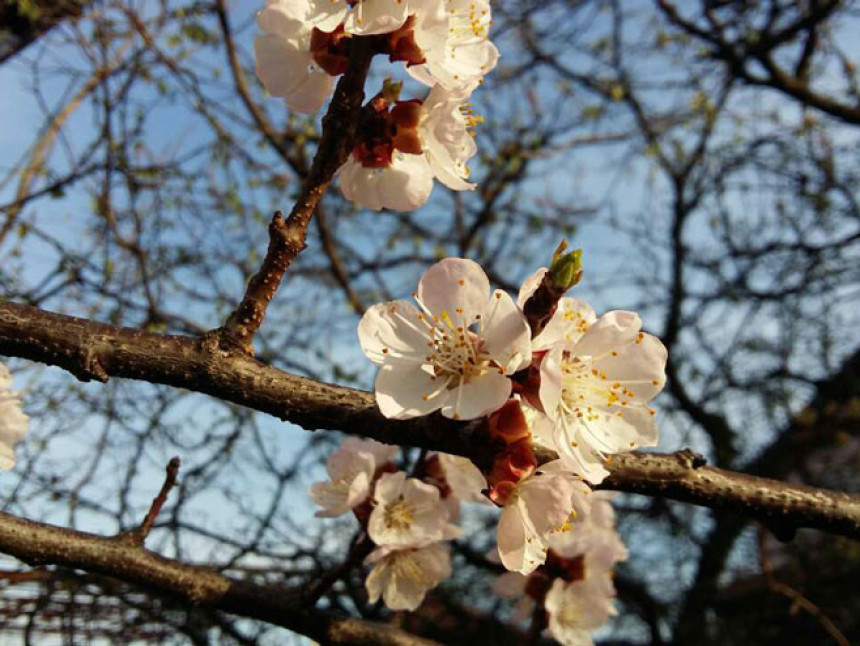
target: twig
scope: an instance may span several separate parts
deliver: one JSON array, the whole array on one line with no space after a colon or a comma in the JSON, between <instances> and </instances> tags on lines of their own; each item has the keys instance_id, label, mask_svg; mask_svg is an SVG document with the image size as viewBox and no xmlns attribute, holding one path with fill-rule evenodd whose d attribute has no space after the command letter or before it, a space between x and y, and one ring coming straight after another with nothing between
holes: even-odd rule
<instances>
[{"instance_id":1,"label":"twig","mask_svg":"<svg viewBox=\"0 0 860 646\"><path fill-rule=\"evenodd\" d=\"M351 50L349 68L338 83L327 113L322 121L322 132L314 160L297 199L286 221L279 225L274 218L270 230L270 252L272 251L272 232L274 228L277 241L275 252L268 253L260 270L251 280L240 305L217 332L219 344L225 348L239 348L252 355L251 342L262 324L269 302L277 290L284 273L306 245L307 228L317 206L334 175L350 154L364 95L364 86L374 52L369 38L351 38Z\"/></svg>"},{"instance_id":2,"label":"twig","mask_svg":"<svg viewBox=\"0 0 860 646\"><path fill-rule=\"evenodd\" d=\"M181 462L180 457L173 457L169 462L166 468L166 473L164 482L159 492L152 502L150 508L139 529L140 541L143 542L147 538L152 526L167 498L170 491L176 484L177 477Z\"/></svg>"},{"instance_id":3,"label":"twig","mask_svg":"<svg viewBox=\"0 0 860 646\"><path fill-rule=\"evenodd\" d=\"M376 546L363 531L362 533L352 545L344 561L321 576L308 584L301 597L306 606L311 607L341 578L355 567L371 553Z\"/></svg>"},{"instance_id":4,"label":"twig","mask_svg":"<svg viewBox=\"0 0 860 646\"><path fill-rule=\"evenodd\" d=\"M133 530L120 534L118 538L139 545L143 545L168 496L170 491L176 484L179 469L181 465L181 461L179 457L173 457L168 463L166 467L166 473L164 481L160 490L153 500L147 513L143 521L139 527Z\"/></svg>"},{"instance_id":5,"label":"twig","mask_svg":"<svg viewBox=\"0 0 860 646\"><path fill-rule=\"evenodd\" d=\"M772 591L787 598L792 602L789 611L793 616L797 609L802 609L818 621L821 626L833 639L840 646L850 646L849 641L828 616L815 604L808 599L800 592L788 585L775 579L767 554L767 529L761 525L758 534L759 555L761 568L767 587Z\"/></svg>"}]
</instances>

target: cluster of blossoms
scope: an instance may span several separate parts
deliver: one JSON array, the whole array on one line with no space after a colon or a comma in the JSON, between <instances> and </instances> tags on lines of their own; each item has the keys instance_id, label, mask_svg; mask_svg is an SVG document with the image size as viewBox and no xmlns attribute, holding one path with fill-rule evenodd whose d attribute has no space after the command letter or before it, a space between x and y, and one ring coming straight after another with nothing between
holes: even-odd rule
<instances>
[{"instance_id":1,"label":"cluster of blossoms","mask_svg":"<svg viewBox=\"0 0 860 646\"><path fill-rule=\"evenodd\" d=\"M366 38L374 54L387 55L392 62L403 62L410 77L431 89L424 99L399 100L401 85L389 83L363 108L352 153L340 171L340 187L346 198L369 208L411 211L426 203L432 190L434 177L453 190L469 190L467 161L475 154L474 127L481 119L472 114L468 101L471 93L498 61L498 51L488 38L491 20L488 0L268 0L267 6L257 14L257 23L263 33L255 39L257 74L270 94L284 98L290 109L307 114L319 110L332 92L334 78L347 71L352 39Z\"/></svg>"},{"instance_id":2,"label":"cluster of blossoms","mask_svg":"<svg viewBox=\"0 0 860 646\"><path fill-rule=\"evenodd\" d=\"M12 377L6 366L0 363L0 469L7 470L13 468L15 463L14 450L16 444L21 440L28 430L28 417L21 409L21 401L16 392L10 390L12 383Z\"/></svg>"},{"instance_id":3,"label":"cluster of blossoms","mask_svg":"<svg viewBox=\"0 0 860 646\"><path fill-rule=\"evenodd\" d=\"M408 546L416 555L433 546L434 558L410 557L409 584L423 594L451 569L447 554L438 542L456 534L447 526L451 513L445 499L487 499L502 509L497 532L498 557L533 601L544 604L552 634L564 644L590 644L590 632L612 615L611 567L627 554L614 529L614 519L608 499L591 492L608 474L606 466L611 455L657 444L658 435L650 400L660 391L665 380L666 350L657 338L642 332L638 314L616 310L598 317L587 304L564 296L542 330L534 335L523 309L544 280L548 269L540 269L522 285L517 301L501 290L492 291L487 276L474 261L450 257L427 269L410 301L402 300L376 304L364 314L357 331L365 355L380 367L375 384L378 407L387 418L407 419L440 411L444 417L461 420L484 419L489 460L479 468L464 458L436 457L444 476L426 481L441 493L426 493L437 519L434 531L410 535ZM418 526L414 504L406 516L392 515L388 479L395 476L379 473L367 532L379 547L370 559L404 559L402 543L394 544L374 528L372 516L410 520L409 527ZM382 595L389 607L402 607L404 573L398 578L394 563L375 566L367 582L372 599ZM364 477L351 470L350 481L332 485L368 500L367 484L372 472L365 465ZM535 450L539 447L555 453L559 458L539 466ZM400 474L396 490L403 500L406 475ZM451 485L457 480L468 481L468 487ZM434 471L424 468L425 481Z\"/></svg>"},{"instance_id":4,"label":"cluster of blossoms","mask_svg":"<svg viewBox=\"0 0 860 646\"><path fill-rule=\"evenodd\" d=\"M552 637L565 646L592 646L591 633L614 615L613 600L615 593L612 577L615 564L628 558L627 550L615 529L615 518L611 503L611 493L595 492L591 497L591 506L588 520L578 525L576 530L554 535L550 542L545 565L528 576L515 572L505 573L494 582L493 589L498 596L518 600L514 616L521 621L532 616L535 604L541 604L548 617L548 627Z\"/></svg>"},{"instance_id":5,"label":"cluster of blossoms","mask_svg":"<svg viewBox=\"0 0 860 646\"><path fill-rule=\"evenodd\" d=\"M317 517L334 517L352 511L375 546L364 562L372 566L365 583L371 603L381 598L388 607L395 610L414 610L421 604L427 591L451 575L450 553L446 541L460 537L463 531L451 522L460 516L460 501L481 501L486 484L485 479L468 459L442 454L433 454L420 465L414 478L397 468L393 461L398 449L374 441L349 438L327 461L329 481L316 483L311 488L311 497L321 508Z\"/></svg>"}]
</instances>

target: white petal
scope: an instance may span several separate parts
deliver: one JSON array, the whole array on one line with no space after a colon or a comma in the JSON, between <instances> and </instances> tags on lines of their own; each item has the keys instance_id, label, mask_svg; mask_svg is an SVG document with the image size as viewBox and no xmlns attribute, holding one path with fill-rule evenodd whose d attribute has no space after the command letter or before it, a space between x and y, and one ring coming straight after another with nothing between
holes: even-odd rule
<instances>
[{"instance_id":1,"label":"white petal","mask_svg":"<svg viewBox=\"0 0 860 646\"><path fill-rule=\"evenodd\" d=\"M572 348L590 328L597 318L592 308L584 302L569 298L562 298L555 313L542 331L532 342L535 350L548 348L558 343L564 343L566 348Z\"/></svg>"},{"instance_id":2,"label":"white petal","mask_svg":"<svg viewBox=\"0 0 860 646\"><path fill-rule=\"evenodd\" d=\"M306 23L308 11L307 2L293 0L295 1L272 3L257 13L256 18L258 27L267 33L290 38L296 37L301 32L310 29Z\"/></svg>"},{"instance_id":3,"label":"white petal","mask_svg":"<svg viewBox=\"0 0 860 646\"><path fill-rule=\"evenodd\" d=\"M408 368L402 368L389 365L381 367L376 379L375 386L376 400L380 410L385 417L392 419L406 419L429 414L444 405L449 396L442 380L436 378L425 367L419 366Z\"/></svg>"},{"instance_id":4,"label":"white petal","mask_svg":"<svg viewBox=\"0 0 860 646\"><path fill-rule=\"evenodd\" d=\"M310 7L307 21L308 27L312 26L329 33L333 31L343 22L347 15L347 4L346 0L309 0Z\"/></svg>"},{"instance_id":5,"label":"white petal","mask_svg":"<svg viewBox=\"0 0 860 646\"><path fill-rule=\"evenodd\" d=\"M509 378L495 371L491 371L473 379L467 383L463 384L449 392L441 411L444 416L453 419L469 420L482 417L500 408L510 396L512 389L512 383Z\"/></svg>"},{"instance_id":6,"label":"white petal","mask_svg":"<svg viewBox=\"0 0 860 646\"><path fill-rule=\"evenodd\" d=\"M296 72L311 63L310 52L302 52L295 41L269 34L264 34L256 37L254 43L257 74L268 92L274 96L283 97L288 95L299 81L301 72Z\"/></svg>"},{"instance_id":7,"label":"white petal","mask_svg":"<svg viewBox=\"0 0 860 646\"><path fill-rule=\"evenodd\" d=\"M389 33L397 30L406 22L409 5L405 0L362 0L348 15L344 24L346 33L358 35L368 35Z\"/></svg>"},{"instance_id":8,"label":"white petal","mask_svg":"<svg viewBox=\"0 0 860 646\"><path fill-rule=\"evenodd\" d=\"M481 267L472 260L461 258L446 258L429 268L422 277L417 288L417 297L432 313L440 315L445 311L456 320L458 309L463 310L459 315L468 325L475 321L477 315L483 315L487 305L490 288L489 280Z\"/></svg>"},{"instance_id":9,"label":"white petal","mask_svg":"<svg viewBox=\"0 0 860 646\"><path fill-rule=\"evenodd\" d=\"M641 320L636 313L627 311L611 311L600 317L589 329L576 344L574 351L575 356L596 356L609 355L613 351L619 351L622 347L635 342L641 328Z\"/></svg>"},{"instance_id":10,"label":"white petal","mask_svg":"<svg viewBox=\"0 0 860 646\"><path fill-rule=\"evenodd\" d=\"M379 173L376 179L378 183L379 198L383 207L391 210L408 212L418 208L426 203L433 188L433 175L425 155L406 154L395 152L390 166Z\"/></svg>"},{"instance_id":11,"label":"white petal","mask_svg":"<svg viewBox=\"0 0 860 646\"><path fill-rule=\"evenodd\" d=\"M641 402L647 402L659 393L665 382L665 369L667 358L667 351L664 345L655 337L649 334L643 334L641 340L619 348L616 356L609 355L598 360L594 365L598 370L605 372L609 381L619 383L634 394L632 399Z\"/></svg>"},{"instance_id":12,"label":"white petal","mask_svg":"<svg viewBox=\"0 0 860 646\"><path fill-rule=\"evenodd\" d=\"M480 327L480 333L483 343L483 348L490 357L506 369L506 373L511 374L531 364L531 339L529 327L524 315L507 293L497 290L491 299L485 315L486 319Z\"/></svg>"},{"instance_id":13,"label":"white petal","mask_svg":"<svg viewBox=\"0 0 860 646\"><path fill-rule=\"evenodd\" d=\"M399 300L374 305L365 312L358 326L358 334L361 348L370 360L377 364L408 366L425 363L429 336L424 330L424 325L419 318L423 314L409 301Z\"/></svg>"},{"instance_id":14,"label":"white petal","mask_svg":"<svg viewBox=\"0 0 860 646\"><path fill-rule=\"evenodd\" d=\"M514 503L505 507L501 514L497 531L497 540L499 556L503 565L510 571L526 574L531 571L526 566L525 560L526 536L523 516L520 507Z\"/></svg>"},{"instance_id":15,"label":"white petal","mask_svg":"<svg viewBox=\"0 0 860 646\"><path fill-rule=\"evenodd\" d=\"M540 368L539 400L547 416L554 420L558 418L562 392L562 371L563 347L559 344L550 350L541 361Z\"/></svg>"},{"instance_id":16,"label":"white petal","mask_svg":"<svg viewBox=\"0 0 860 646\"><path fill-rule=\"evenodd\" d=\"M290 109L301 114L312 114L319 110L332 92L333 78L315 65L311 65L309 69L289 94L285 95L285 102Z\"/></svg>"}]
</instances>

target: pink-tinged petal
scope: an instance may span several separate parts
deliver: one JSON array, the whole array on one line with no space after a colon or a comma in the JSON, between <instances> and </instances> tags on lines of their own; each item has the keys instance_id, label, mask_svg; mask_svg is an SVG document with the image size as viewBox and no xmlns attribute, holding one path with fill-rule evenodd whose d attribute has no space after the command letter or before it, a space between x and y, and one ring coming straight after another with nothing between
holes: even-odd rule
<instances>
[{"instance_id":1,"label":"pink-tinged petal","mask_svg":"<svg viewBox=\"0 0 860 646\"><path fill-rule=\"evenodd\" d=\"M392 419L406 419L429 414L444 405L448 395L443 380L435 378L426 368L419 366L406 369L386 365L381 367L375 383L376 400L380 410L385 417Z\"/></svg>"},{"instance_id":2,"label":"pink-tinged petal","mask_svg":"<svg viewBox=\"0 0 860 646\"><path fill-rule=\"evenodd\" d=\"M371 210L380 210L384 206L379 195L377 180L379 169L365 168L351 155L338 172L340 188L344 198Z\"/></svg>"},{"instance_id":3,"label":"pink-tinged petal","mask_svg":"<svg viewBox=\"0 0 860 646\"><path fill-rule=\"evenodd\" d=\"M445 481L456 498L471 502L487 502L487 498L482 493L487 487L486 479L479 469L467 458L442 453L438 453L438 458L443 470Z\"/></svg>"},{"instance_id":4,"label":"pink-tinged petal","mask_svg":"<svg viewBox=\"0 0 860 646\"><path fill-rule=\"evenodd\" d=\"M552 419L557 419L562 393L562 369L561 365L564 351L562 345L557 345L548 352L541 361L540 370L539 400L546 414Z\"/></svg>"},{"instance_id":5,"label":"pink-tinged petal","mask_svg":"<svg viewBox=\"0 0 860 646\"><path fill-rule=\"evenodd\" d=\"M13 469L15 462L15 447L23 438L27 432L29 425L29 417L22 412L19 401L16 396L0 392L0 469L5 470Z\"/></svg>"},{"instance_id":6,"label":"pink-tinged petal","mask_svg":"<svg viewBox=\"0 0 860 646\"><path fill-rule=\"evenodd\" d=\"M512 383L509 378L495 371L491 371L479 377L474 378L469 382L450 390L441 411L444 416L453 419L468 420L482 417L500 408L510 396L512 389Z\"/></svg>"},{"instance_id":7,"label":"pink-tinged petal","mask_svg":"<svg viewBox=\"0 0 860 646\"><path fill-rule=\"evenodd\" d=\"M517 490L520 499L525 506L531 523L538 535L544 536L563 527L567 521L573 508L572 503L573 490L572 483L566 474L541 473L522 482Z\"/></svg>"},{"instance_id":8,"label":"pink-tinged petal","mask_svg":"<svg viewBox=\"0 0 860 646\"><path fill-rule=\"evenodd\" d=\"M489 280L481 267L472 260L461 258L446 258L429 268L422 277L417 288L417 297L433 314L440 315L445 312L456 325L463 321L467 327L477 320L476 316L482 316L486 307L490 290Z\"/></svg>"},{"instance_id":9,"label":"pink-tinged petal","mask_svg":"<svg viewBox=\"0 0 860 646\"><path fill-rule=\"evenodd\" d=\"M347 451L354 453L365 453L371 455L374 459L374 469L378 468L394 460L400 450L399 447L382 443L371 439L354 437L348 437L343 442L340 450Z\"/></svg>"},{"instance_id":10,"label":"pink-tinged petal","mask_svg":"<svg viewBox=\"0 0 860 646\"><path fill-rule=\"evenodd\" d=\"M660 340L649 334L643 334L637 341L618 349L616 356L611 354L596 361L594 367L605 373L609 381L619 383L627 390L634 393L630 399L640 402L647 402L661 391L665 382L665 368L667 360L667 350Z\"/></svg>"},{"instance_id":11,"label":"pink-tinged petal","mask_svg":"<svg viewBox=\"0 0 860 646\"><path fill-rule=\"evenodd\" d=\"M266 89L272 96L283 97L288 95L299 81L299 73L295 70L307 66L311 61L309 52L301 52L295 42L275 35L265 34L256 37L254 43L257 74Z\"/></svg>"},{"instance_id":12,"label":"pink-tinged petal","mask_svg":"<svg viewBox=\"0 0 860 646\"><path fill-rule=\"evenodd\" d=\"M310 30L306 23L308 8L306 2L281 2L272 3L257 13L256 18L258 27L267 33L290 38L296 37L300 32Z\"/></svg>"},{"instance_id":13,"label":"pink-tinged petal","mask_svg":"<svg viewBox=\"0 0 860 646\"><path fill-rule=\"evenodd\" d=\"M333 78L313 64L310 69L290 93L285 96L285 102L289 108L295 112L303 114L311 114L319 111L332 92L333 84Z\"/></svg>"},{"instance_id":14,"label":"pink-tinged petal","mask_svg":"<svg viewBox=\"0 0 860 646\"><path fill-rule=\"evenodd\" d=\"M527 569L525 561L526 547L526 535L523 515L518 505L512 504L505 507L501 514L497 531L497 541L500 560L507 570L514 572L523 572Z\"/></svg>"},{"instance_id":15,"label":"pink-tinged petal","mask_svg":"<svg viewBox=\"0 0 860 646\"><path fill-rule=\"evenodd\" d=\"M415 210L427 202L433 187L433 175L425 156L395 152L391 166L381 171L377 177L379 196L383 207L390 210L407 212Z\"/></svg>"},{"instance_id":16,"label":"pink-tinged petal","mask_svg":"<svg viewBox=\"0 0 860 646\"><path fill-rule=\"evenodd\" d=\"M342 446L340 449L330 455L327 461L327 471L332 481L342 479L347 480L351 480L358 476L358 474L364 473L371 477L376 469L375 459L372 454L363 452L353 452Z\"/></svg>"},{"instance_id":17,"label":"pink-tinged petal","mask_svg":"<svg viewBox=\"0 0 860 646\"><path fill-rule=\"evenodd\" d=\"M511 374L531 364L531 338L529 326L522 312L507 293L496 289L485 312L485 319L480 326L480 335L483 343L482 347L489 357L505 368L506 374Z\"/></svg>"},{"instance_id":18,"label":"pink-tinged petal","mask_svg":"<svg viewBox=\"0 0 860 646\"><path fill-rule=\"evenodd\" d=\"M373 362L380 365L414 366L424 364L428 349L428 336L420 319L423 315L410 301L399 300L374 305L365 312L358 326L358 334L361 347L368 358Z\"/></svg>"},{"instance_id":19,"label":"pink-tinged petal","mask_svg":"<svg viewBox=\"0 0 860 646\"><path fill-rule=\"evenodd\" d=\"M612 351L619 351L622 347L635 342L641 329L641 320L636 313L627 311L611 311L600 317L579 340L574 349L574 355L579 356L590 356L597 357L605 355L610 355Z\"/></svg>"}]
</instances>

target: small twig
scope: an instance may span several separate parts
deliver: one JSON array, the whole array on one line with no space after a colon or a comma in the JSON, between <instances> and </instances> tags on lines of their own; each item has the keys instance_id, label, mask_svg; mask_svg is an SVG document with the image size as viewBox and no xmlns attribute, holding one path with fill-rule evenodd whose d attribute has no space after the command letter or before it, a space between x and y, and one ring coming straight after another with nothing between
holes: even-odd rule
<instances>
[{"instance_id":1,"label":"small twig","mask_svg":"<svg viewBox=\"0 0 860 646\"><path fill-rule=\"evenodd\" d=\"M789 613L794 615L798 609L802 609L818 621L821 626L833 639L840 646L850 646L849 641L828 616L815 604L805 597L802 593L788 585L775 579L767 554L767 529L762 525L758 531L759 556L761 569L767 586L770 590L790 600L791 604Z\"/></svg>"},{"instance_id":2,"label":"small twig","mask_svg":"<svg viewBox=\"0 0 860 646\"><path fill-rule=\"evenodd\" d=\"M313 606L336 582L360 563L373 551L375 545L363 531L352 545L345 560L341 563L310 583L302 594L302 599L307 606Z\"/></svg>"},{"instance_id":3,"label":"small twig","mask_svg":"<svg viewBox=\"0 0 860 646\"><path fill-rule=\"evenodd\" d=\"M120 539L135 543L142 545L147 537L167 498L171 489L176 485L177 481L178 472L181 465L181 461L179 457L174 457L167 463L165 479L160 490L157 495L153 500L147 513L141 525L137 528L119 535Z\"/></svg>"},{"instance_id":4,"label":"small twig","mask_svg":"<svg viewBox=\"0 0 860 646\"><path fill-rule=\"evenodd\" d=\"M269 302L277 290L284 274L294 260L306 247L307 228L316 208L338 168L345 162L350 154L364 97L364 86L374 52L371 40L367 38L352 38L349 68L338 83L327 113L322 121L322 133L311 168L287 220L279 222L276 215L270 228L270 247L261 269L251 280L240 305L216 333L219 344L227 348L239 348L252 355L251 341L262 324Z\"/></svg>"}]
</instances>

